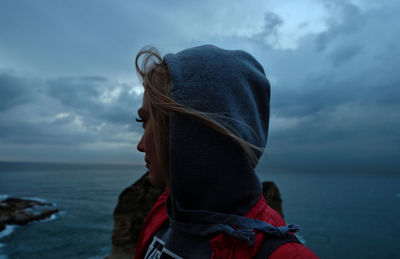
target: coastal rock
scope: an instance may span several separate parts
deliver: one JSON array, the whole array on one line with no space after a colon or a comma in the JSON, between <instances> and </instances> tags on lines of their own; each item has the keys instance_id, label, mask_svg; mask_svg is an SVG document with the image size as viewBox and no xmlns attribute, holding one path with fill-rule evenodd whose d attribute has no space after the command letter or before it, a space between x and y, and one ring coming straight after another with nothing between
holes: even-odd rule
<instances>
[{"instance_id":1,"label":"coastal rock","mask_svg":"<svg viewBox=\"0 0 400 259\"><path fill-rule=\"evenodd\" d=\"M46 208L52 206L52 203L46 203L34 200L14 198L8 198L0 202L0 231L4 230L6 225L24 225L30 222L45 219L58 212L59 210L55 208ZM46 207L45 209L34 212L29 210L37 209L39 207Z\"/></svg>"},{"instance_id":2,"label":"coastal rock","mask_svg":"<svg viewBox=\"0 0 400 259\"><path fill-rule=\"evenodd\" d=\"M282 207L282 201L280 193L278 188L273 181L266 181L262 183L263 189L263 195L269 206L275 210L277 212L283 217L284 217Z\"/></svg>"},{"instance_id":3,"label":"coastal rock","mask_svg":"<svg viewBox=\"0 0 400 259\"><path fill-rule=\"evenodd\" d=\"M136 182L124 190L122 192L119 196L117 205L114 211L114 228L112 236L112 254L107 258L132 258L134 254L139 235L145 218L148 213L157 199L162 193L164 189L157 188L151 185L148 176L148 172Z\"/></svg>"},{"instance_id":4,"label":"coastal rock","mask_svg":"<svg viewBox=\"0 0 400 259\"><path fill-rule=\"evenodd\" d=\"M117 205L114 211L114 228L112 236L112 254L105 258L110 259L117 259L133 258L139 235L146 216L159 196L160 196L164 190L151 186L147 173L136 182L122 191L119 197ZM269 205L283 217L281 202L282 202L278 188L273 182L263 182L263 195Z\"/></svg>"}]
</instances>

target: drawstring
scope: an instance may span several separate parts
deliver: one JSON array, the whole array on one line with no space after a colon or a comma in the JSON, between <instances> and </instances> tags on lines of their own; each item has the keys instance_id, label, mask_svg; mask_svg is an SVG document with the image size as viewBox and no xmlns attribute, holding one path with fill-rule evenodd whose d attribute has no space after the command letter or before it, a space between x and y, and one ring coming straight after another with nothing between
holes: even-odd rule
<instances>
[{"instance_id":1,"label":"drawstring","mask_svg":"<svg viewBox=\"0 0 400 259\"><path fill-rule=\"evenodd\" d=\"M289 232L294 233L299 231L300 229L298 225L292 224L285 226L283 226L275 227L266 223L265 228L263 228L257 229L267 234L269 234L278 237L285 237ZM255 232L251 229L234 229L231 226L227 225L225 225L228 231L224 231L224 233L228 234L235 237L236 238L245 241L251 246L254 244L255 240ZM233 229L233 230L234 231L230 231L230 229Z\"/></svg>"},{"instance_id":2,"label":"drawstring","mask_svg":"<svg viewBox=\"0 0 400 259\"><path fill-rule=\"evenodd\" d=\"M244 217L239 217L242 218L244 224L240 224L249 226L245 228L241 227L235 228L228 224L206 224L186 223L177 221L170 218L170 222L169 223L172 228L175 228L187 233L203 236L222 232L226 234L234 237L238 239L247 242L251 247L255 241L255 234L254 230L258 230L265 233L278 237L282 237L286 236L289 232L294 233L300 230L299 226L295 224L291 224L286 226L275 227L263 221L248 218Z\"/></svg>"},{"instance_id":3,"label":"drawstring","mask_svg":"<svg viewBox=\"0 0 400 259\"><path fill-rule=\"evenodd\" d=\"M255 243L255 234L254 229L276 237L285 237L289 232L294 233L300 230L299 226L295 224L291 224L284 226L275 227L266 222L260 220L237 215L231 214L226 214L202 210L191 211L187 210L182 213L179 218L189 218L191 222L178 221L171 216L172 208L171 202L167 202L167 212L169 216L169 223L170 227L193 235L202 236L212 235L218 233L224 233L246 242L251 246Z\"/></svg>"}]
</instances>

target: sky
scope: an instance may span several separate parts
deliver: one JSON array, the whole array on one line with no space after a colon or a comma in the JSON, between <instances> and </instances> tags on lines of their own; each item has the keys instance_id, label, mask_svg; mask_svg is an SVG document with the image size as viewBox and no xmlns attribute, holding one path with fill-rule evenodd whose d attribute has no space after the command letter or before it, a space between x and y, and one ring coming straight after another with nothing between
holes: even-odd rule
<instances>
[{"instance_id":1,"label":"sky","mask_svg":"<svg viewBox=\"0 0 400 259\"><path fill-rule=\"evenodd\" d=\"M262 64L271 83L271 117L268 145L259 165L277 169L319 171L334 170L344 172L351 170L382 172L399 172L400 166L400 51L400 2L395 0L275 0L265 1L207 0L203 1L151 0L143 1L61 0L2 0L0 7L0 161L28 161L88 163L143 164L143 155L135 149L143 131L135 119L141 103L143 91L134 68L134 57L143 46L155 46L162 54L175 53L186 48L204 44L213 44L226 49L242 49L252 54Z\"/></svg>"}]
</instances>

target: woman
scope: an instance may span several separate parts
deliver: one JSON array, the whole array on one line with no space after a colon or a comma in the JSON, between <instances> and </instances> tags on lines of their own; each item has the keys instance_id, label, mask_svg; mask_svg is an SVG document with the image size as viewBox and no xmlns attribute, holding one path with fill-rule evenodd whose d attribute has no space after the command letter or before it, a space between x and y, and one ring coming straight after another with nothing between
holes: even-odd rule
<instances>
[{"instance_id":1,"label":"woman","mask_svg":"<svg viewBox=\"0 0 400 259\"><path fill-rule=\"evenodd\" d=\"M136 57L136 67L145 89L142 106L138 112L145 131L138 145L138 150L145 153L146 164L152 184L167 187L146 218L136 250L135 258L268 258L317 258L314 254L298 242L292 233L298 230L297 226L291 225L287 226L283 219L267 205L261 194L261 184L254 169L266 145L269 121L270 86L262 67L252 56L243 51L233 51L221 49L210 45L206 45L184 50L176 54L168 54L163 58L153 49L142 50Z\"/></svg>"}]
</instances>

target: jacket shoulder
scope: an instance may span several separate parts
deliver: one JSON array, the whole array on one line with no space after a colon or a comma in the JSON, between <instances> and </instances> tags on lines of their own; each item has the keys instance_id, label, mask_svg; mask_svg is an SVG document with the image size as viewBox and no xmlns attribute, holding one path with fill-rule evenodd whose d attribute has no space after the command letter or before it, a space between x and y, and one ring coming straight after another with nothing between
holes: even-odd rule
<instances>
[{"instance_id":1,"label":"jacket shoulder","mask_svg":"<svg viewBox=\"0 0 400 259\"><path fill-rule=\"evenodd\" d=\"M248 213L247 217L256 218L264 221L276 227L281 226L285 226L286 224L285 220L281 217L281 215L269 206L265 200L264 197L261 197L258 203L254 206L253 210ZM254 210L256 213L251 214Z\"/></svg>"},{"instance_id":2,"label":"jacket shoulder","mask_svg":"<svg viewBox=\"0 0 400 259\"><path fill-rule=\"evenodd\" d=\"M154 236L157 231L162 225L166 223L168 218L167 215L165 204L168 197L168 189L166 188L164 192L157 200L150 211L147 215L144 222L137 244L134 258L144 258L146 252Z\"/></svg>"},{"instance_id":3,"label":"jacket shoulder","mask_svg":"<svg viewBox=\"0 0 400 259\"><path fill-rule=\"evenodd\" d=\"M301 244L297 243L285 243L277 248L269 257L271 259L303 259L301 258L308 259L317 259L318 257L309 249L305 246ZM263 220L272 225L276 227L281 226L285 226L286 224L285 220L280 216L280 214L273 209L267 204L262 212L263 214Z\"/></svg>"},{"instance_id":4,"label":"jacket shoulder","mask_svg":"<svg viewBox=\"0 0 400 259\"><path fill-rule=\"evenodd\" d=\"M268 259L295 259L293 258L300 259L318 259L318 257L309 249L305 246L301 244L295 243L287 243L283 245L282 245L275 250Z\"/></svg>"}]
</instances>

